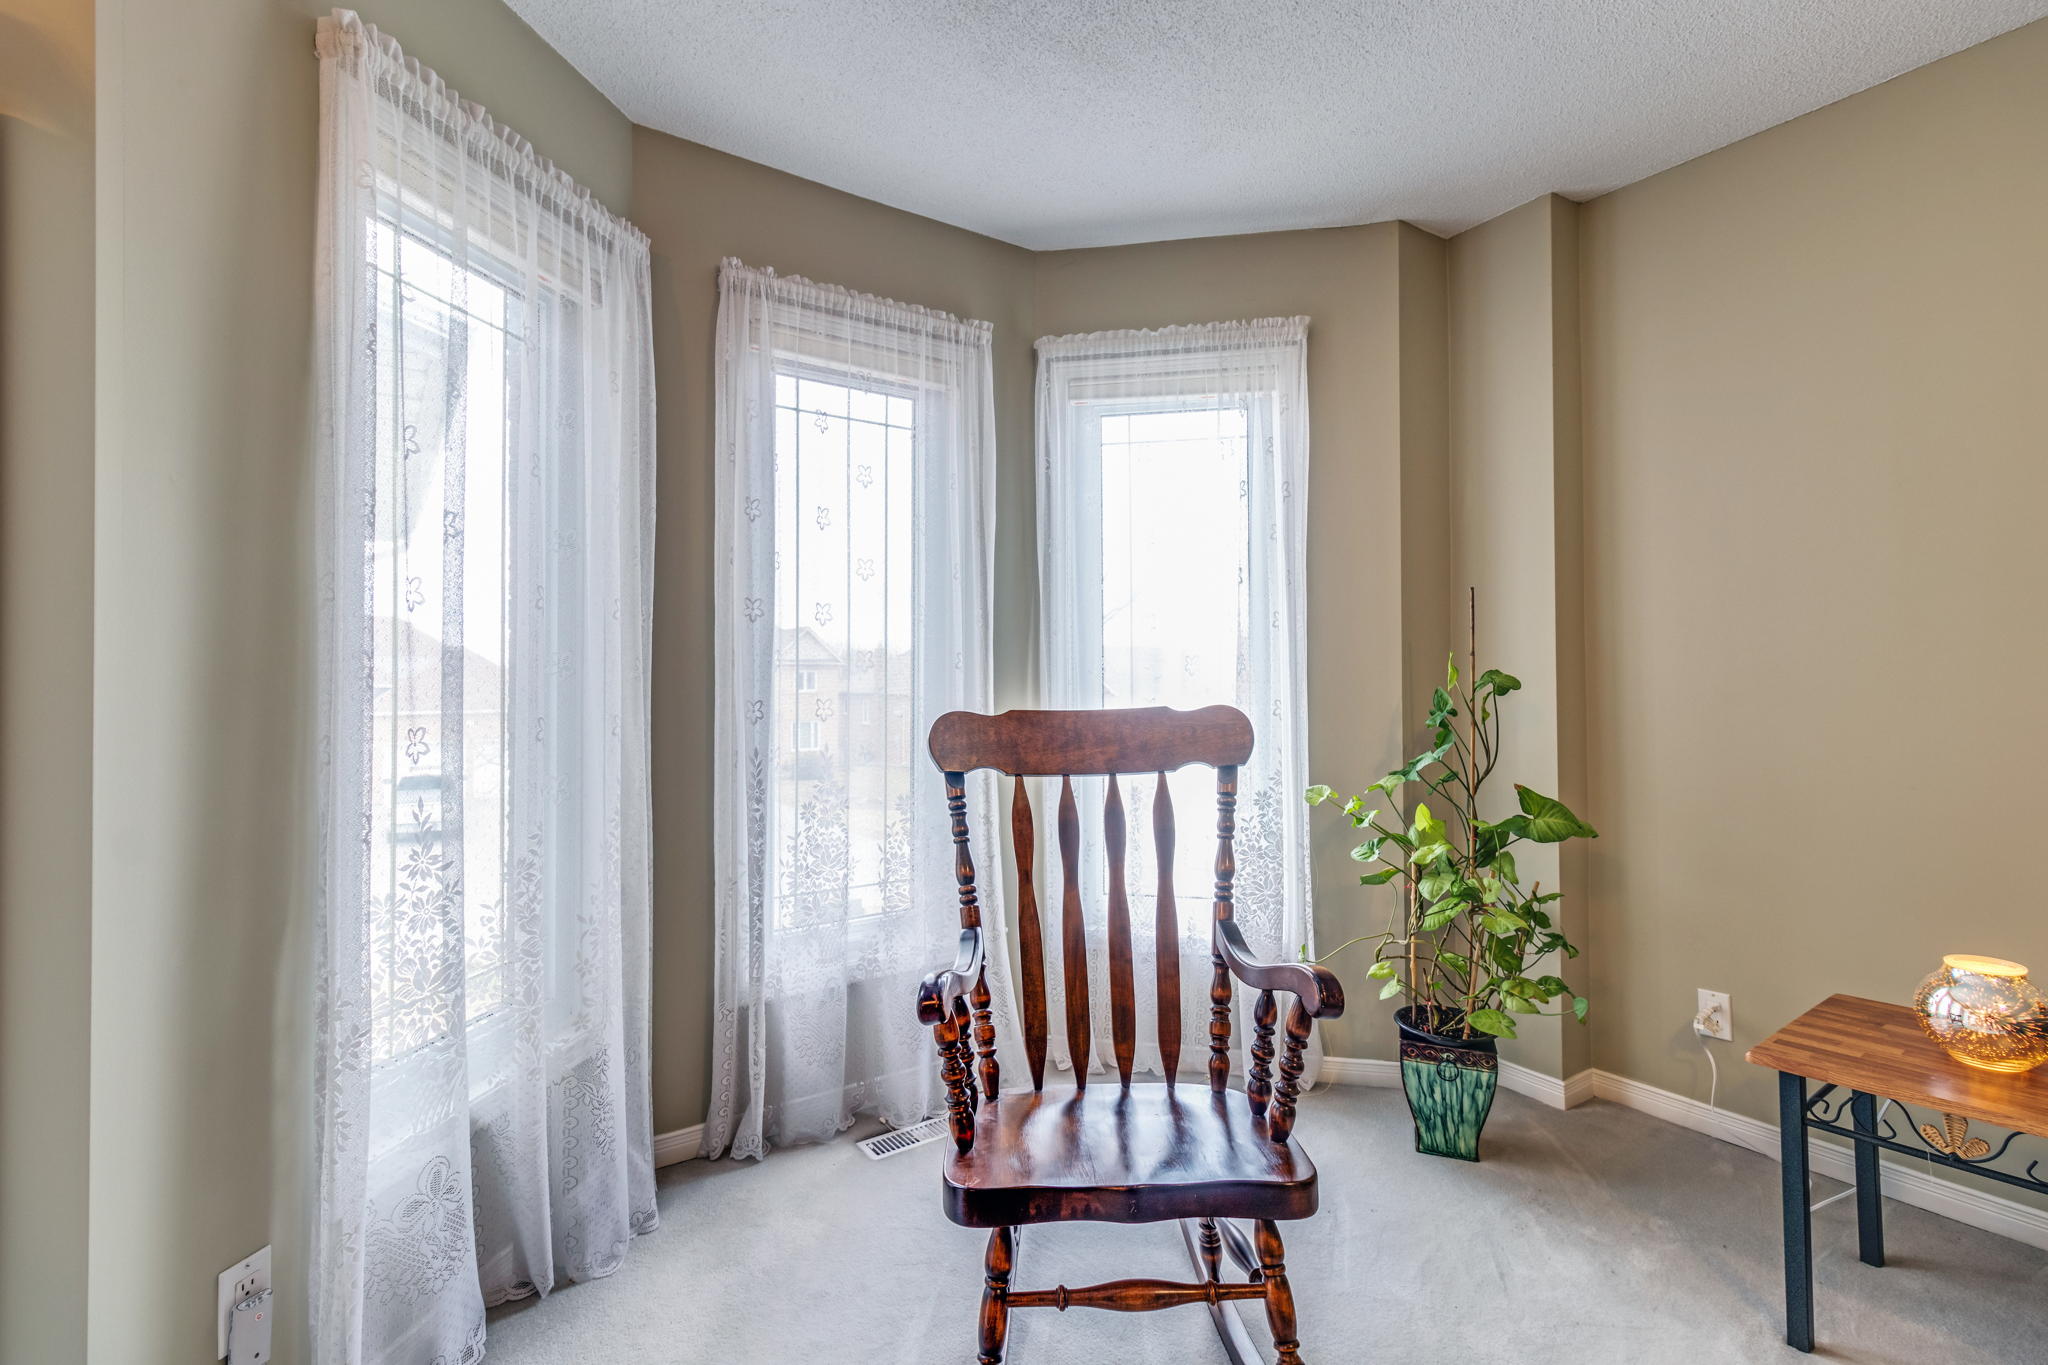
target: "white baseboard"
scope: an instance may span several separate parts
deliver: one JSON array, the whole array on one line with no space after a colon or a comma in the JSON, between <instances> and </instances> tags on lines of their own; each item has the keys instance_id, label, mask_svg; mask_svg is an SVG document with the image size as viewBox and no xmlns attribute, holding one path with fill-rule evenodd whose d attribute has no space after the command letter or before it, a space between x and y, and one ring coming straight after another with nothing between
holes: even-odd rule
<instances>
[{"instance_id":1,"label":"white baseboard","mask_svg":"<svg viewBox=\"0 0 2048 1365\"><path fill-rule=\"evenodd\" d=\"M1605 1071L1587 1070L1562 1080L1503 1061L1500 1081L1505 1088L1560 1108L1572 1107L1589 1097L1602 1099L1731 1143L1778 1161L1780 1156L1778 1125L1714 1107L1688 1097ZM1883 1189L1888 1198L2042 1249L2048 1249L2048 1212L1933 1173L1926 1167L1887 1153L1883 1158ZM1332 1083L1392 1086L1400 1082L1397 1062L1325 1056L1319 1078ZM1810 1162L1814 1174L1846 1183L1853 1181L1853 1157L1848 1145L1823 1140L1812 1142Z\"/></svg>"},{"instance_id":2,"label":"white baseboard","mask_svg":"<svg viewBox=\"0 0 2048 1365\"><path fill-rule=\"evenodd\" d=\"M1931 1166L1891 1154L1881 1155L1883 1193L1903 1203L2042 1249L2048 1249L2048 1212L1969 1184L1935 1175ZM1609 1073L1595 1072L1595 1095L1722 1139L1779 1160L1780 1154L1777 1124L1710 1107L1701 1102ZM1849 1144L1820 1140L1811 1143L1810 1165L1815 1174L1846 1183L1853 1182L1853 1156Z\"/></svg>"},{"instance_id":3,"label":"white baseboard","mask_svg":"<svg viewBox=\"0 0 2048 1365\"><path fill-rule=\"evenodd\" d=\"M1388 1060L1353 1058L1325 1055L1315 1080L1337 1085L1396 1086L1400 1083L1398 1063Z\"/></svg>"},{"instance_id":4,"label":"white baseboard","mask_svg":"<svg viewBox=\"0 0 2048 1365\"><path fill-rule=\"evenodd\" d=\"M655 1134L653 1141L654 1165L658 1168L697 1158L701 1155L704 1128L701 1123L686 1128Z\"/></svg>"}]
</instances>

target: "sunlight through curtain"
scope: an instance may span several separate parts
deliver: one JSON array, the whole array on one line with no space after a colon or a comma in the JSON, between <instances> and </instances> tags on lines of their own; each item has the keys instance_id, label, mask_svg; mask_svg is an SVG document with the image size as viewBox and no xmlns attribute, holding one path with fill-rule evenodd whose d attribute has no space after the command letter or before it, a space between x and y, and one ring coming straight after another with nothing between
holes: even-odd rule
<instances>
[{"instance_id":1,"label":"sunlight through curtain","mask_svg":"<svg viewBox=\"0 0 2048 1365\"><path fill-rule=\"evenodd\" d=\"M924 975L953 961L959 908L942 781L925 748L932 720L953 709L990 709L994 432L990 326L726 261L721 269L717 364L718 577L715 853L718 880L713 1088L703 1150L760 1157L773 1145L829 1138L865 1112L901 1126L935 1113L943 1103L931 1033L915 1019L916 986ZM995 1012L1004 1037L1014 1035L993 844L977 843ZM968 785L977 831L990 829L994 779L982 773Z\"/></svg>"},{"instance_id":2,"label":"sunlight through curtain","mask_svg":"<svg viewBox=\"0 0 2048 1365\"><path fill-rule=\"evenodd\" d=\"M318 1195L309 1290L315 1358L326 1365L480 1360L486 1306L616 1270L632 1238L656 1226L648 1056L649 874L648 712L654 445L648 242L352 13L338 11L318 27L323 112L318 260L319 452L317 466L318 883L315 889Z\"/></svg>"},{"instance_id":3,"label":"sunlight through curtain","mask_svg":"<svg viewBox=\"0 0 2048 1365\"><path fill-rule=\"evenodd\" d=\"M1042 338L1038 343L1038 507L1043 705L1053 708L1234 705L1251 718L1257 742L1240 776L1237 811L1235 917L1256 957L1287 962L1314 948L1306 814L1306 505L1309 441L1306 371L1307 317ZM1177 829L1174 875L1183 964L1207 960L1213 916L1215 777L1202 767L1169 779ZM1153 923L1157 882L1151 828L1152 776L1124 778L1132 923ZM1207 1055L1208 972L1183 970L1183 1063L1198 1066ZM1082 869L1093 980L1107 979L1104 869L1091 862ZM1140 990L1137 1066L1156 1073L1160 1066L1154 998ZM1152 939L1134 936L1135 972L1141 982L1157 970ZM1107 992L1092 992L1092 1037L1110 1037ZM1104 779L1075 782L1080 809L1101 810ZM1058 1019L1064 1008L1059 972L1047 972L1049 1015ZM1049 1056L1070 1068L1063 1037L1054 1037ZM1057 876L1057 852L1046 850L1039 865Z\"/></svg>"}]
</instances>

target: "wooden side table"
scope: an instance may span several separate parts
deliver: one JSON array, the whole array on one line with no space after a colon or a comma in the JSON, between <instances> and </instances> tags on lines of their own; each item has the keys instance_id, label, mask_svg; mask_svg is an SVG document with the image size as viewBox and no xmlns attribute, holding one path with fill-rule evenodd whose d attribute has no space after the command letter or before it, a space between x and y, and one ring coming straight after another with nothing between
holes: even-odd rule
<instances>
[{"instance_id":1,"label":"wooden side table","mask_svg":"<svg viewBox=\"0 0 2048 1365\"><path fill-rule=\"evenodd\" d=\"M1958 1063L1927 1037L1909 1007L1835 994L1747 1052L1748 1061L1779 1071L1787 1343L1802 1352L1814 1349L1808 1129L1833 1133L1853 1141L1861 1260L1872 1266L1884 1265L1879 1151L1885 1149L2026 1189L2048 1193L2048 1180L2031 1160L2021 1173L1997 1167L2019 1133L2048 1137L2048 1066L2018 1076L1987 1072ZM2013 1130L1996 1144L1969 1133L1973 1121ZM1878 1098L1889 1099L1908 1118L1903 1128L1879 1116ZM1930 1112L1916 1117L1911 1105Z\"/></svg>"}]
</instances>

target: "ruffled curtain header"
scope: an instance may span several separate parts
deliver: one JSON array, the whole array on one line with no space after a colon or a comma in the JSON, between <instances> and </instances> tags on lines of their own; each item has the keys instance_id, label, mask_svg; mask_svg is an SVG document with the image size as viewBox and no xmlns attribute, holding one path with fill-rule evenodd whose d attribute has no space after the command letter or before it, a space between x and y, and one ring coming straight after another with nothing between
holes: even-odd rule
<instances>
[{"instance_id":1,"label":"ruffled curtain header","mask_svg":"<svg viewBox=\"0 0 2048 1365\"><path fill-rule=\"evenodd\" d=\"M943 340L985 342L992 336L992 325L986 321L960 318L950 313L814 281L801 276L778 274L774 269L748 266L737 258L728 256L720 264L722 291L758 294L766 300L794 305L845 317L856 322L912 329Z\"/></svg>"},{"instance_id":2,"label":"ruffled curtain header","mask_svg":"<svg viewBox=\"0 0 2048 1365\"><path fill-rule=\"evenodd\" d=\"M1035 346L1041 357L1050 359L1078 355L1098 357L1124 350L1149 354L1262 348L1305 342L1311 318L1305 315L1174 326L1151 329L1124 329L1040 337Z\"/></svg>"},{"instance_id":3,"label":"ruffled curtain header","mask_svg":"<svg viewBox=\"0 0 2048 1365\"><path fill-rule=\"evenodd\" d=\"M315 54L372 83L379 96L403 108L409 117L507 177L520 192L531 195L580 231L622 246L646 258L649 241L641 229L604 207L592 194L516 132L496 122L482 105L462 98L439 75L406 55L397 41L350 10L337 9L317 22Z\"/></svg>"}]
</instances>

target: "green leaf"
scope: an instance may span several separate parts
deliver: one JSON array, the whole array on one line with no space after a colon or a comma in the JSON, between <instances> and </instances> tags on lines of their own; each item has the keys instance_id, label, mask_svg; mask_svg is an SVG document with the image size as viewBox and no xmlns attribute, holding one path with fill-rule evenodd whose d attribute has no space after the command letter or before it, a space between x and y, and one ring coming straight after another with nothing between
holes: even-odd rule
<instances>
[{"instance_id":1,"label":"green leaf","mask_svg":"<svg viewBox=\"0 0 2048 1365\"><path fill-rule=\"evenodd\" d=\"M1321 804L1334 796L1334 789L1326 785L1317 784L1307 788L1305 794L1306 803L1312 806Z\"/></svg>"},{"instance_id":2,"label":"green leaf","mask_svg":"<svg viewBox=\"0 0 2048 1365\"><path fill-rule=\"evenodd\" d=\"M1500 879L1509 884L1518 884L1518 870L1512 853L1502 850L1493 857L1490 864Z\"/></svg>"},{"instance_id":3,"label":"green leaf","mask_svg":"<svg viewBox=\"0 0 2048 1365\"><path fill-rule=\"evenodd\" d=\"M1573 1011L1577 1019L1582 1022L1585 1020L1589 1005L1587 998L1583 996L1576 996L1573 1002Z\"/></svg>"},{"instance_id":4,"label":"green leaf","mask_svg":"<svg viewBox=\"0 0 2048 1365\"><path fill-rule=\"evenodd\" d=\"M1348 799L1343 809L1345 814L1352 818L1354 825L1368 825L1378 814L1377 809L1366 810L1362 796L1354 796Z\"/></svg>"},{"instance_id":5,"label":"green leaf","mask_svg":"<svg viewBox=\"0 0 2048 1365\"><path fill-rule=\"evenodd\" d=\"M1516 783L1519 804L1527 817L1527 837L1538 843L1555 843L1578 837L1595 838L1598 833L1580 820L1561 802Z\"/></svg>"},{"instance_id":6,"label":"green leaf","mask_svg":"<svg viewBox=\"0 0 2048 1365\"><path fill-rule=\"evenodd\" d=\"M1375 837L1352 849L1349 856L1354 860L1362 862L1370 862L1376 859L1382 846L1385 841L1383 837Z\"/></svg>"},{"instance_id":7,"label":"green leaf","mask_svg":"<svg viewBox=\"0 0 2048 1365\"><path fill-rule=\"evenodd\" d=\"M1456 687L1459 677L1459 671L1456 664L1455 651L1448 655L1446 687Z\"/></svg>"},{"instance_id":8,"label":"green leaf","mask_svg":"<svg viewBox=\"0 0 2048 1365\"><path fill-rule=\"evenodd\" d=\"M1379 998L1383 1000L1390 998L1400 993L1403 989L1403 983L1397 979L1386 981L1379 993Z\"/></svg>"},{"instance_id":9,"label":"green leaf","mask_svg":"<svg viewBox=\"0 0 2048 1365\"><path fill-rule=\"evenodd\" d=\"M1513 1038L1517 1036L1513 1020L1503 1011L1491 1009L1482 1009L1471 1012L1466 1021L1474 1028L1493 1036Z\"/></svg>"},{"instance_id":10,"label":"green leaf","mask_svg":"<svg viewBox=\"0 0 2048 1365\"><path fill-rule=\"evenodd\" d=\"M1560 995L1569 993L1569 987L1562 979L1553 975L1545 975L1537 979L1536 984L1540 989L1543 999L1548 1000Z\"/></svg>"},{"instance_id":11,"label":"green leaf","mask_svg":"<svg viewBox=\"0 0 2048 1365\"><path fill-rule=\"evenodd\" d=\"M1400 868L1389 868L1361 876L1360 880L1361 884L1375 886L1385 884L1399 874Z\"/></svg>"},{"instance_id":12,"label":"green leaf","mask_svg":"<svg viewBox=\"0 0 2048 1365\"><path fill-rule=\"evenodd\" d=\"M1449 834L1445 824L1433 815L1426 803L1418 802L1410 833L1419 845L1431 843L1449 843Z\"/></svg>"},{"instance_id":13,"label":"green leaf","mask_svg":"<svg viewBox=\"0 0 2048 1365\"><path fill-rule=\"evenodd\" d=\"M1482 673L1475 684L1476 689L1490 689L1497 695L1519 690L1522 685L1518 679L1497 669L1489 668Z\"/></svg>"},{"instance_id":14,"label":"green leaf","mask_svg":"<svg viewBox=\"0 0 2048 1365\"><path fill-rule=\"evenodd\" d=\"M1453 852L1447 843L1436 841L1417 848L1411 856L1411 861L1418 867L1430 866L1443 861Z\"/></svg>"},{"instance_id":15,"label":"green leaf","mask_svg":"<svg viewBox=\"0 0 2048 1365\"><path fill-rule=\"evenodd\" d=\"M1504 997L1504 1002L1509 1012L1523 1014L1541 1014L1540 1008L1534 1003L1521 997L1512 995Z\"/></svg>"},{"instance_id":16,"label":"green leaf","mask_svg":"<svg viewBox=\"0 0 2048 1365\"><path fill-rule=\"evenodd\" d=\"M1471 962L1464 955L1448 951L1441 951L1438 956L1440 961L1450 966L1455 971L1463 974L1471 972Z\"/></svg>"},{"instance_id":17,"label":"green leaf","mask_svg":"<svg viewBox=\"0 0 2048 1365\"><path fill-rule=\"evenodd\" d=\"M1475 858L1480 866L1497 865L1501 856L1515 839L1527 836L1527 816L1517 815L1506 820L1491 824L1481 821L1476 828Z\"/></svg>"},{"instance_id":18,"label":"green leaf","mask_svg":"<svg viewBox=\"0 0 2048 1365\"><path fill-rule=\"evenodd\" d=\"M1454 903L1447 906L1435 906L1424 912L1421 927L1426 931L1432 931L1443 927L1456 919L1463 909L1461 904Z\"/></svg>"},{"instance_id":19,"label":"green leaf","mask_svg":"<svg viewBox=\"0 0 2048 1365\"><path fill-rule=\"evenodd\" d=\"M1426 721L1429 726L1441 727L1448 718L1458 714L1456 709L1454 700L1444 688L1439 687L1433 690L1430 709Z\"/></svg>"},{"instance_id":20,"label":"green leaf","mask_svg":"<svg viewBox=\"0 0 2048 1365\"><path fill-rule=\"evenodd\" d=\"M1395 974L1395 966L1391 961L1381 960L1373 963L1367 970L1367 976L1372 979L1385 981L1392 978Z\"/></svg>"}]
</instances>

